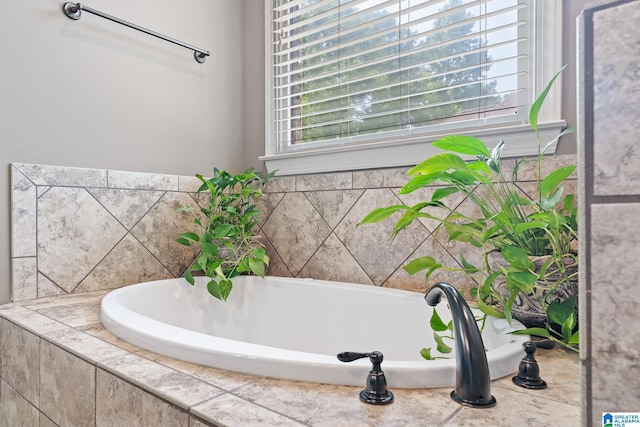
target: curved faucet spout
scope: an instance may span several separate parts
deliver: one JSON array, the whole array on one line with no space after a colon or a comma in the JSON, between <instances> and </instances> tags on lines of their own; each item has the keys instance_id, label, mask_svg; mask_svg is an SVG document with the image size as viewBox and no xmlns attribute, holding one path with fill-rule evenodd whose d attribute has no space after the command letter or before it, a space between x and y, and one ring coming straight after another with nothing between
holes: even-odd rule
<instances>
[{"instance_id":1,"label":"curved faucet spout","mask_svg":"<svg viewBox=\"0 0 640 427\"><path fill-rule=\"evenodd\" d=\"M453 322L456 353L456 388L451 394L452 399L465 406L482 407L490 407L495 406L496 400L491 394L491 387L489 370L484 346L478 326L468 304L456 289L447 283L438 282L425 295L426 303L434 307L440 302L443 294L446 296L451 310Z\"/></svg>"}]
</instances>

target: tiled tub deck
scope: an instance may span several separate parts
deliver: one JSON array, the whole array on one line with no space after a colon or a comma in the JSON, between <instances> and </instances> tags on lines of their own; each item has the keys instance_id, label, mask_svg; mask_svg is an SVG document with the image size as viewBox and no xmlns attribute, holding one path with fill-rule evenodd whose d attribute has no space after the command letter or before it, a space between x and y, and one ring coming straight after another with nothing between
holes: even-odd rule
<instances>
[{"instance_id":1,"label":"tiled tub deck","mask_svg":"<svg viewBox=\"0 0 640 427\"><path fill-rule=\"evenodd\" d=\"M0 306L0 426L208 426L480 426L546 425L551 426L580 426L578 356L561 350L539 351L536 355L541 367L541 375L549 385L548 389L540 391L522 389L512 384L510 376L493 382L492 391L498 402L493 409L477 409L462 407L448 398L451 388L406 390L390 387L396 396L395 402L387 406L370 406L358 401L359 388L277 380L229 372L171 359L128 344L110 334L99 321L99 304L107 290L18 302Z\"/></svg>"}]
</instances>

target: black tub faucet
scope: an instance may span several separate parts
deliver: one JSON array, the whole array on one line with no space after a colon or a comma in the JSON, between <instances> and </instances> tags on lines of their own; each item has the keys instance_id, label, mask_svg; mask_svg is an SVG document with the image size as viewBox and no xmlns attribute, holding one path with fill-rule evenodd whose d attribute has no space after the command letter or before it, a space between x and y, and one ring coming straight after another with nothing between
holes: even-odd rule
<instances>
[{"instance_id":1,"label":"black tub faucet","mask_svg":"<svg viewBox=\"0 0 640 427\"><path fill-rule=\"evenodd\" d=\"M443 282L438 282L425 295L426 303L435 308L441 300L442 294L446 296L452 314L456 354L456 383L455 390L450 394L453 400L465 406L489 408L495 406L496 400L491 394L491 387L489 370L484 345L475 319L467 303L458 291L452 286Z\"/></svg>"}]
</instances>

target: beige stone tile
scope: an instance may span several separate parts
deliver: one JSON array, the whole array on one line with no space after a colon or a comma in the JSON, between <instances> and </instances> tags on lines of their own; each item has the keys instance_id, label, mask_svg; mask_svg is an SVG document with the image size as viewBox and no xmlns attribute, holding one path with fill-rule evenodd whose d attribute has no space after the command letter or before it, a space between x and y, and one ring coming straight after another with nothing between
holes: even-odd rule
<instances>
[{"instance_id":1,"label":"beige stone tile","mask_svg":"<svg viewBox=\"0 0 640 427\"><path fill-rule=\"evenodd\" d=\"M362 284L373 285L372 281L367 275L354 258L335 235L332 233L319 248L296 277L304 277L342 282L358 283Z\"/></svg>"},{"instance_id":2,"label":"beige stone tile","mask_svg":"<svg viewBox=\"0 0 640 427\"><path fill-rule=\"evenodd\" d=\"M167 192L160 200L138 223L132 230L133 236L137 239L175 276L179 278L195 257L194 249L178 244L175 240L181 232L198 231L193 223L196 213L190 212L176 212L179 208L193 205L193 199L186 193Z\"/></svg>"},{"instance_id":3,"label":"beige stone tile","mask_svg":"<svg viewBox=\"0 0 640 427\"><path fill-rule=\"evenodd\" d=\"M95 367L70 353L42 339L40 350L40 410L58 425L93 425L95 418Z\"/></svg>"},{"instance_id":4,"label":"beige stone tile","mask_svg":"<svg viewBox=\"0 0 640 427\"><path fill-rule=\"evenodd\" d=\"M32 310L19 306L14 306L14 307L1 311L2 316L8 319L26 329L36 334L44 333L57 330L64 329L68 326L50 318L42 315Z\"/></svg>"},{"instance_id":5,"label":"beige stone tile","mask_svg":"<svg viewBox=\"0 0 640 427\"><path fill-rule=\"evenodd\" d=\"M376 188L401 187L407 183L410 179L406 174L410 168L406 167L401 168L377 169L372 170L356 171L353 172L353 188L367 189Z\"/></svg>"},{"instance_id":6,"label":"beige stone tile","mask_svg":"<svg viewBox=\"0 0 640 427\"><path fill-rule=\"evenodd\" d=\"M561 348L550 351L542 349L538 349L534 355L538 363L540 371L540 376L547 384L547 388L540 390L533 390L520 387L515 385L512 380L513 374L492 383L494 387L507 390L511 392L518 392L527 394L533 397L538 397L580 407L580 391L579 372L580 368L579 359L579 354L575 352Z\"/></svg>"},{"instance_id":7,"label":"beige stone tile","mask_svg":"<svg viewBox=\"0 0 640 427\"><path fill-rule=\"evenodd\" d=\"M305 196L301 193L288 193L278 205L262 228L263 232L286 265L289 271L296 275L331 232L328 226Z\"/></svg>"},{"instance_id":8,"label":"beige stone tile","mask_svg":"<svg viewBox=\"0 0 640 427\"><path fill-rule=\"evenodd\" d=\"M563 427L581 427L579 406L574 406L540 397L517 392L512 392L505 389L494 387L492 393L497 401L496 407L483 409L462 407L455 415L442 424L443 427L469 427L502 426L507 427L523 425L539 425Z\"/></svg>"},{"instance_id":9,"label":"beige stone tile","mask_svg":"<svg viewBox=\"0 0 640 427\"><path fill-rule=\"evenodd\" d=\"M80 282L98 263L126 234L126 229L120 224L83 188L54 187L38 200L38 270L67 292L72 291Z\"/></svg>"},{"instance_id":10,"label":"beige stone tile","mask_svg":"<svg viewBox=\"0 0 640 427\"><path fill-rule=\"evenodd\" d=\"M99 322L100 300L95 298L92 302L87 302L81 303L60 305L42 308L38 308L37 311L42 314L74 328L92 324Z\"/></svg>"},{"instance_id":11,"label":"beige stone tile","mask_svg":"<svg viewBox=\"0 0 640 427\"><path fill-rule=\"evenodd\" d=\"M117 337L104 327L102 323L95 323L83 326L78 329L101 340L123 349L129 352L136 352L140 350L140 348L121 339Z\"/></svg>"},{"instance_id":12,"label":"beige stone tile","mask_svg":"<svg viewBox=\"0 0 640 427\"><path fill-rule=\"evenodd\" d=\"M0 380L0 426L38 427L44 425L39 423L39 412L36 407L31 404L12 389L4 382Z\"/></svg>"},{"instance_id":13,"label":"beige stone tile","mask_svg":"<svg viewBox=\"0 0 640 427\"><path fill-rule=\"evenodd\" d=\"M260 217L259 226L262 226L267 220L273 212L276 207L280 202L284 196L284 193L265 193L256 201L256 205L261 214L260 213Z\"/></svg>"},{"instance_id":14,"label":"beige stone tile","mask_svg":"<svg viewBox=\"0 0 640 427\"><path fill-rule=\"evenodd\" d=\"M211 424L200 420L193 416L189 416L189 427L199 427L212 426L215 424Z\"/></svg>"},{"instance_id":15,"label":"beige stone tile","mask_svg":"<svg viewBox=\"0 0 640 427\"><path fill-rule=\"evenodd\" d=\"M378 189L376 190L367 190L335 229L335 234L349 251L376 285L382 285L391 275L427 237L429 233L420 222L415 222L391 241L391 236L395 222L399 219L400 212L384 221L372 224L366 224L356 227L359 222L376 207L402 204L391 189Z\"/></svg>"},{"instance_id":16,"label":"beige stone tile","mask_svg":"<svg viewBox=\"0 0 640 427\"><path fill-rule=\"evenodd\" d=\"M106 187L107 181L107 171L102 169L96 169L56 166L15 163L12 165L38 186L45 185L76 186L99 187Z\"/></svg>"},{"instance_id":17,"label":"beige stone tile","mask_svg":"<svg viewBox=\"0 0 640 427\"><path fill-rule=\"evenodd\" d=\"M114 189L156 190L169 191L179 191L178 179L178 175L171 175L147 173L112 170L108 170L108 187Z\"/></svg>"},{"instance_id":18,"label":"beige stone tile","mask_svg":"<svg viewBox=\"0 0 640 427\"><path fill-rule=\"evenodd\" d=\"M40 412L39 417L39 427L59 427L45 415Z\"/></svg>"},{"instance_id":19,"label":"beige stone tile","mask_svg":"<svg viewBox=\"0 0 640 427\"><path fill-rule=\"evenodd\" d=\"M290 271L269 240L265 237L265 249L266 253L270 260L269 265L266 271L266 274L271 276L288 277L293 277L293 275Z\"/></svg>"},{"instance_id":20,"label":"beige stone tile","mask_svg":"<svg viewBox=\"0 0 640 427\"><path fill-rule=\"evenodd\" d=\"M263 380L235 391L234 394L251 402L270 409L306 425L331 427L346 426L421 426L438 425L457 409L458 405L449 398L450 389L425 389L417 390L397 389L391 390L395 399L393 403L381 406L365 404L359 400L360 388L354 387L321 385L308 383L273 380Z\"/></svg>"},{"instance_id":21,"label":"beige stone tile","mask_svg":"<svg viewBox=\"0 0 640 427\"><path fill-rule=\"evenodd\" d=\"M175 359L148 351L143 350L136 353L144 357L175 370L189 375L228 392L237 388L256 381L262 378L257 376L230 371L223 370L207 366L192 363Z\"/></svg>"},{"instance_id":22,"label":"beige stone tile","mask_svg":"<svg viewBox=\"0 0 640 427\"><path fill-rule=\"evenodd\" d=\"M336 173L315 174L307 175L299 175L295 177L296 181L296 191L306 191L329 190L341 190L352 189L352 172L338 172Z\"/></svg>"},{"instance_id":23,"label":"beige stone tile","mask_svg":"<svg viewBox=\"0 0 640 427\"><path fill-rule=\"evenodd\" d=\"M60 347L93 364L109 358L129 354L129 352L121 348L78 330L71 328L45 333L43 337L54 343Z\"/></svg>"},{"instance_id":24,"label":"beige stone tile","mask_svg":"<svg viewBox=\"0 0 640 427\"><path fill-rule=\"evenodd\" d=\"M12 258L11 262L12 274L12 301L22 301L37 298L38 294L37 257L29 257L27 258Z\"/></svg>"},{"instance_id":25,"label":"beige stone tile","mask_svg":"<svg viewBox=\"0 0 640 427\"><path fill-rule=\"evenodd\" d=\"M165 193L163 191L129 190L119 189L89 188L87 189L98 201L104 207L122 224L129 230L137 223L160 198Z\"/></svg>"},{"instance_id":26,"label":"beige stone tile","mask_svg":"<svg viewBox=\"0 0 640 427\"><path fill-rule=\"evenodd\" d=\"M30 402L37 407L39 403L40 386L39 382L40 338L28 331L4 319L0 319L0 359L2 379L6 384Z\"/></svg>"},{"instance_id":27,"label":"beige stone tile","mask_svg":"<svg viewBox=\"0 0 640 427\"><path fill-rule=\"evenodd\" d=\"M38 298L45 298L49 297L62 296L67 294L67 292L56 284L49 280L47 277L40 273L38 273L37 278L37 290Z\"/></svg>"},{"instance_id":28,"label":"beige stone tile","mask_svg":"<svg viewBox=\"0 0 640 427\"><path fill-rule=\"evenodd\" d=\"M635 23L640 19L640 10L636 2L627 2L613 6L611 1L609 6L593 13L593 32L598 35L593 39L593 140L594 194L599 195L638 195L640 179L640 153L635 142L637 133L637 119L640 115L640 81L638 77L638 65L640 61L640 53L637 47L638 35ZM601 36L606 30L606 36Z\"/></svg>"},{"instance_id":29,"label":"beige stone tile","mask_svg":"<svg viewBox=\"0 0 640 427\"><path fill-rule=\"evenodd\" d=\"M104 360L99 365L100 367L151 392L155 393L174 404L186 409L193 405L221 394L223 391L203 381L135 354L131 354Z\"/></svg>"},{"instance_id":30,"label":"beige stone tile","mask_svg":"<svg viewBox=\"0 0 640 427\"><path fill-rule=\"evenodd\" d=\"M96 397L96 426L111 426L115 427L126 426L140 426L144 425L153 426L189 427L188 414L179 408L150 394L143 390L99 368L97 372Z\"/></svg>"},{"instance_id":31,"label":"beige stone tile","mask_svg":"<svg viewBox=\"0 0 640 427\"><path fill-rule=\"evenodd\" d=\"M544 156L541 169L541 174L542 178L546 177L551 172L561 167L572 165L577 165L577 159L576 155L559 155L555 156ZM537 180L538 172L538 165L537 158L532 156L527 158L520 166L517 173L517 181L533 181ZM573 179L577 179L577 168L570 178Z\"/></svg>"},{"instance_id":32,"label":"beige stone tile","mask_svg":"<svg viewBox=\"0 0 640 427\"><path fill-rule=\"evenodd\" d=\"M296 191L295 185L296 183L296 176L275 176L267 182L263 190L264 193L274 193L291 192Z\"/></svg>"},{"instance_id":33,"label":"beige stone tile","mask_svg":"<svg viewBox=\"0 0 640 427\"><path fill-rule=\"evenodd\" d=\"M36 242L36 186L13 165L11 168L11 255L13 258L22 257L33 257L37 255Z\"/></svg>"},{"instance_id":34,"label":"beige stone tile","mask_svg":"<svg viewBox=\"0 0 640 427\"><path fill-rule=\"evenodd\" d=\"M638 308L640 304L640 283L637 279L640 274L640 265L637 261L638 247L640 247L640 229L635 225L640 214L640 204L634 203L621 204L612 203L591 206L591 262L589 267L591 271L591 363L593 408L594 414L605 411L624 411L638 405L640 385L640 346L640 334Z\"/></svg>"},{"instance_id":35,"label":"beige stone tile","mask_svg":"<svg viewBox=\"0 0 640 427\"><path fill-rule=\"evenodd\" d=\"M321 216L332 229L343 219L346 214L353 206L364 191L362 190L340 190L336 191L317 191L304 193Z\"/></svg>"},{"instance_id":36,"label":"beige stone tile","mask_svg":"<svg viewBox=\"0 0 640 427\"><path fill-rule=\"evenodd\" d=\"M170 278L174 277L141 243L132 236L128 234L91 272L76 288L73 292L84 292L97 290L118 288L123 286L150 281Z\"/></svg>"},{"instance_id":37,"label":"beige stone tile","mask_svg":"<svg viewBox=\"0 0 640 427\"><path fill-rule=\"evenodd\" d=\"M302 426L304 425L278 413L270 410L262 406L256 405L232 395L228 394L223 395L191 408L192 413L217 425L221 425L227 427L234 427L255 426L262 425L275 427L280 426L284 427L291 426Z\"/></svg>"},{"instance_id":38,"label":"beige stone tile","mask_svg":"<svg viewBox=\"0 0 640 427\"><path fill-rule=\"evenodd\" d=\"M178 176L178 191L185 192L196 193L202 184L202 183L197 177L193 176Z\"/></svg>"},{"instance_id":39,"label":"beige stone tile","mask_svg":"<svg viewBox=\"0 0 640 427\"><path fill-rule=\"evenodd\" d=\"M90 305L100 301L109 291L107 290L102 290L100 291L91 292L80 294L69 294L40 298L36 300L25 302L23 305L28 308L34 310L69 305L79 305L83 304Z\"/></svg>"}]
</instances>

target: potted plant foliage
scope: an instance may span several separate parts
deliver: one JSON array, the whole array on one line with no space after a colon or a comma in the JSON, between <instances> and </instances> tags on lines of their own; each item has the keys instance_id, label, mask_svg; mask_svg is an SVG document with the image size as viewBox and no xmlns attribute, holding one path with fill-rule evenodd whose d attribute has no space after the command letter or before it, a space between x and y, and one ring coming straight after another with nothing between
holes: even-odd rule
<instances>
[{"instance_id":1,"label":"potted plant foliage","mask_svg":"<svg viewBox=\"0 0 640 427\"><path fill-rule=\"evenodd\" d=\"M449 241L458 241L479 248L482 254L480 265L473 265L461 254L458 268L446 267L430 256L414 259L403 268L411 274L425 271L426 281L437 270L456 271L470 276L477 285L470 295L484 314L511 319L515 316L529 327L521 332L545 337L575 349L579 342L576 302L578 267L577 246L577 211L574 196L563 192L563 183L575 171L575 165L561 167L545 176L541 176L543 156L551 143L542 146L538 129L538 113L559 72L549 83L530 109L529 122L536 136L538 145L536 185L536 196L532 199L525 196L513 183L519 167L525 159L509 163L501 161L503 141L491 150L479 139L468 136L448 136L434 142L433 146L446 151L428 158L409 170L410 181L402 187L399 194L407 194L425 186L438 185L431 198L412 206L398 205L374 209L358 225L381 221L398 212L402 213L394 228L392 238L418 218L429 218L439 223L438 232L447 232ZM448 197L456 193L465 195L478 209L479 215L471 218L447 204ZM430 207L438 207L448 212L443 218L427 212ZM443 333L448 327L432 320ZM526 305L533 309L534 316L522 310ZM558 137L570 131L565 129Z\"/></svg>"},{"instance_id":2,"label":"potted plant foliage","mask_svg":"<svg viewBox=\"0 0 640 427\"><path fill-rule=\"evenodd\" d=\"M199 174L195 175L202 183L197 192L207 194L208 204L199 208L202 215L192 221L200 228L200 233L190 232L181 233L176 240L180 244L194 248L200 251L192 265L185 271L184 276L192 286L195 282L193 275L203 275L209 278L207 289L212 296L226 301L232 289L232 278L238 275L253 273L263 278L269 259L262 244L255 233L260 213L255 203L262 194L262 188L275 172L270 173L263 178L258 175L250 168L240 174L234 175L214 167L213 177L207 179ZM192 207L184 207L179 210L192 210Z\"/></svg>"}]
</instances>

